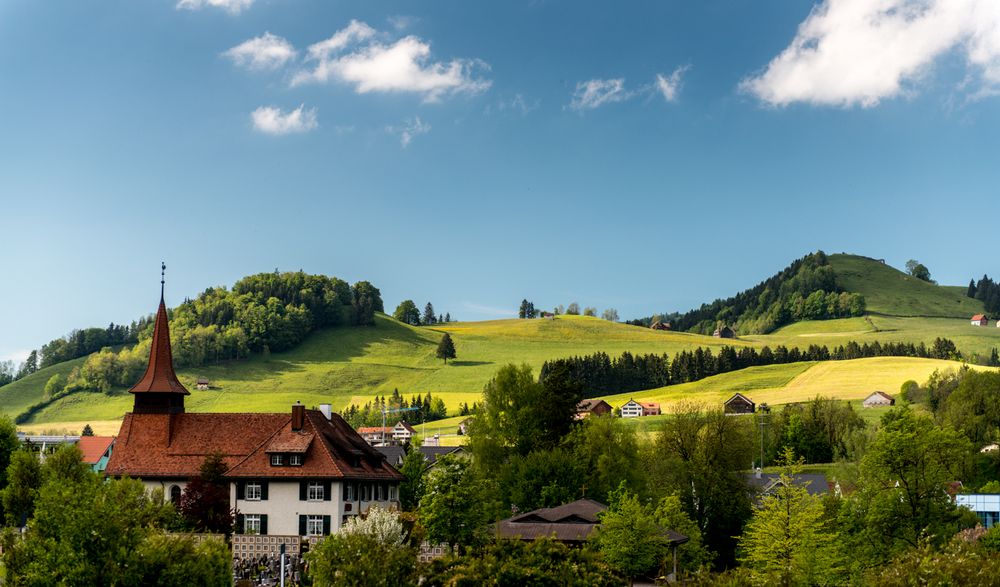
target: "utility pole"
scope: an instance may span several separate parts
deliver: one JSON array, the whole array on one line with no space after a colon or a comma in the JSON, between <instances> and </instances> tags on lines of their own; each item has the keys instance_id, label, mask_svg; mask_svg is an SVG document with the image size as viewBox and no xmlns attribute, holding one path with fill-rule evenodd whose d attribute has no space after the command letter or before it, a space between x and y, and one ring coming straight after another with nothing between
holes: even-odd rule
<instances>
[{"instance_id":1,"label":"utility pole","mask_svg":"<svg viewBox=\"0 0 1000 587\"><path fill-rule=\"evenodd\" d=\"M759 465L762 470L764 467L764 442L765 436L764 432L766 424L766 417L769 415L770 409L766 404L762 404L759 409L760 421L759 425L760 431L760 458Z\"/></svg>"}]
</instances>

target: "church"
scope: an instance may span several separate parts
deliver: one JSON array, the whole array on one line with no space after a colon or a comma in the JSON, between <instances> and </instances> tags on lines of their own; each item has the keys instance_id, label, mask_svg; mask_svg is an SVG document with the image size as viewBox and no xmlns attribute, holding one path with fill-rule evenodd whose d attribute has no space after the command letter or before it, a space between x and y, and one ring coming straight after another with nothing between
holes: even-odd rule
<instances>
[{"instance_id":1,"label":"church","mask_svg":"<svg viewBox=\"0 0 1000 587\"><path fill-rule=\"evenodd\" d=\"M188 481L196 476L207 456L217 453L222 455L230 484L230 506L237 508L237 531L249 534L315 537L336 532L352 516L364 513L374 503L386 508L398 506L398 485L404 477L387 462L384 456L358 435L350 425L324 403L317 411L297 403L284 413L186 413L184 402L189 393L174 372L167 314L161 278L161 297L155 320L149 360L144 376L129 391L135 400L132 411L124 416L115 446L104 472L109 476L139 478L149 490L161 489L166 497L177 504Z\"/></svg>"}]
</instances>

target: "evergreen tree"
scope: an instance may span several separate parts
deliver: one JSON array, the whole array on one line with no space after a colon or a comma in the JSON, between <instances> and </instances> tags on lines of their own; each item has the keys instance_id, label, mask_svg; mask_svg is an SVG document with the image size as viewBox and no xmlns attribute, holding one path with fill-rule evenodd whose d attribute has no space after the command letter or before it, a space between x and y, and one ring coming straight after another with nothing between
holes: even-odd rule
<instances>
[{"instance_id":1,"label":"evergreen tree","mask_svg":"<svg viewBox=\"0 0 1000 587\"><path fill-rule=\"evenodd\" d=\"M998 354L998 350L995 346L992 350L989 365L995 367L1000 365L1000 354Z\"/></svg>"},{"instance_id":2,"label":"evergreen tree","mask_svg":"<svg viewBox=\"0 0 1000 587\"><path fill-rule=\"evenodd\" d=\"M450 312L445 314L444 322L449 323L451 322Z\"/></svg>"},{"instance_id":3,"label":"evergreen tree","mask_svg":"<svg viewBox=\"0 0 1000 587\"><path fill-rule=\"evenodd\" d=\"M433 325L436 321L436 315L432 303L428 302L425 307L422 320L424 325Z\"/></svg>"},{"instance_id":4,"label":"evergreen tree","mask_svg":"<svg viewBox=\"0 0 1000 587\"><path fill-rule=\"evenodd\" d=\"M442 338L437 348L436 353L437 358L442 358L447 365L447 360L456 358L456 352L454 344L449 333L445 333Z\"/></svg>"},{"instance_id":5,"label":"evergreen tree","mask_svg":"<svg viewBox=\"0 0 1000 587\"><path fill-rule=\"evenodd\" d=\"M976 297L976 284L974 279L970 279L970 281L967 292L967 297L974 298Z\"/></svg>"}]
</instances>

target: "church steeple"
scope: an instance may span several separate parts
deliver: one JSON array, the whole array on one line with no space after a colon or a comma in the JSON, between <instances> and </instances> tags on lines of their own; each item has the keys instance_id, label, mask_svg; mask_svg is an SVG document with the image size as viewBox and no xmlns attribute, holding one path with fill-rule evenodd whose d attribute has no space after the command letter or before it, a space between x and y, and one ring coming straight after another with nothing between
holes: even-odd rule
<instances>
[{"instance_id":1,"label":"church steeple","mask_svg":"<svg viewBox=\"0 0 1000 587\"><path fill-rule=\"evenodd\" d=\"M161 264L161 297L155 321L149 360L145 374L128 392L134 394L134 413L184 413L184 396L190 393L180 382L174 372L167 314L164 298L165 264Z\"/></svg>"}]
</instances>

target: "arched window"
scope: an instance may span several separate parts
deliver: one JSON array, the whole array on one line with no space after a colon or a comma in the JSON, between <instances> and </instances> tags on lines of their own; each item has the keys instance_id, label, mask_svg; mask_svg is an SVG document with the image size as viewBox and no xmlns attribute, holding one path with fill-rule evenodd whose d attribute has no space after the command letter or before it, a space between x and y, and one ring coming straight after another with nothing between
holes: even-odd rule
<instances>
[{"instance_id":1,"label":"arched window","mask_svg":"<svg viewBox=\"0 0 1000 587\"><path fill-rule=\"evenodd\" d=\"M175 506L179 505L181 497L181 488L177 485L173 485L170 489L170 500Z\"/></svg>"}]
</instances>

